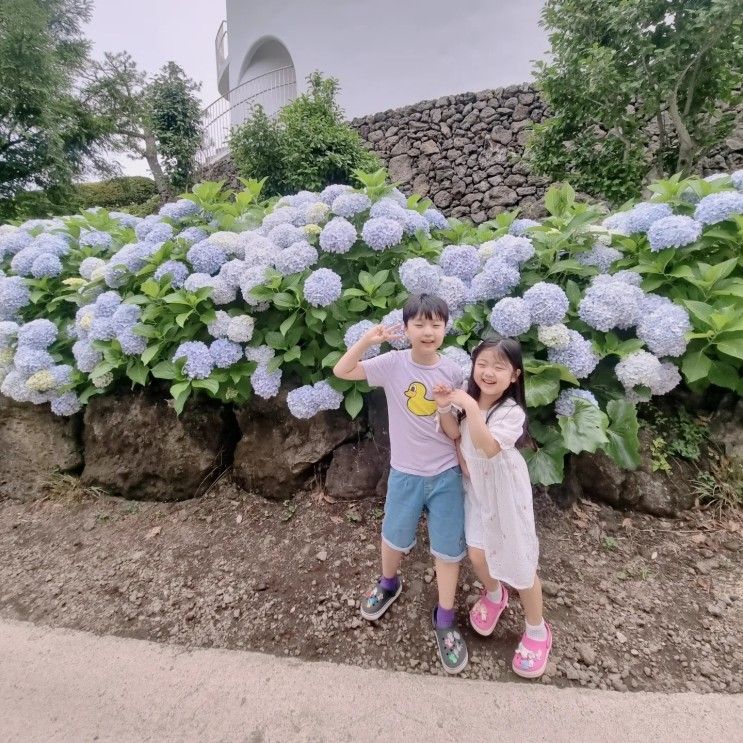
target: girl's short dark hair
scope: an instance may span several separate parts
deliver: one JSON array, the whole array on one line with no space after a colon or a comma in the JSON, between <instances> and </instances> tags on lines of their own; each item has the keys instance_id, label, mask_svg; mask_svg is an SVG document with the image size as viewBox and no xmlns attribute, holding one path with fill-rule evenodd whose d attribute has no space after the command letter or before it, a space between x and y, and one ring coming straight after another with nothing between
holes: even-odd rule
<instances>
[{"instance_id":1,"label":"girl's short dark hair","mask_svg":"<svg viewBox=\"0 0 743 743\"><path fill-rule=\"evenodd\" d=\"M482 341L471 353L472 363L472 369L467 384L467 391L470 396L479 401L481 391L474 379L474 370L477 359L482 352L490 350L506 359L514 369L519 371L516 381L511 383L497 403L487 414L486 423L504 400L510 398L522 408L526 416L524 422L523 431L516 443L517 448L536 448L528 429L528 415L525 398L525 391L524 372L521 346L517 339L509 338L497 338Z\"/></svg>"},{"instance_id":2,"label":"girl's short dark hair","mask_svg":"<svg viewBox=\"0 0 743 743\"><path fill-rule=\"evenodd\" d=\"M441 298L435 295L424 293L413 295L409 298L403 308L403 322L406 326L410 319L421 316L429 320L441 319L445 324L449 318L449 309L447 303Z\"/></svg>"}]
</instances>

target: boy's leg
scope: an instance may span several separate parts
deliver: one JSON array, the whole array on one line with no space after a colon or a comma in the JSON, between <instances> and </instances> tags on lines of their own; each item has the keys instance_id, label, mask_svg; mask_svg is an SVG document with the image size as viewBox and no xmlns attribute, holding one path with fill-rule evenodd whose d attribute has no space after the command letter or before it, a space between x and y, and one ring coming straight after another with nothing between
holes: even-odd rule
<instances>
[{"instance_id":1,"label":"boy's leg","mask_svg":"<svg viewBox=\"0 0 743 743\"><path fill-rule=\"evenodd\" d=\"M399 570L403 554L403 552L394 549L382 539L381 546L382 576L386 579L392 580L397 578L397 571Z\"/></svg>"},{"instance_id":2,"label":"boy's leg","mask_svg":"<svg viewBox=\"0 0 743 743\"><path fill-rule=\"evenodd\" d=\"M460 562L447 562L438 557L435 560L438 594L438 601L439 607L448 610L453 610L454 605L460 566Z\"/></svg>"}]
</instances>

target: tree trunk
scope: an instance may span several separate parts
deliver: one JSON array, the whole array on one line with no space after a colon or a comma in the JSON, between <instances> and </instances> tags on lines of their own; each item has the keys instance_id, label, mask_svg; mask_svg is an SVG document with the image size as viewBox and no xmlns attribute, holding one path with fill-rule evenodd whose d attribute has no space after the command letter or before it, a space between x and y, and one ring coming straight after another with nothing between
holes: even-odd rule
<instances>
[{"instance_id":1,"label":"tree trunk","mask_svg":"<svg viewBox=\"0 0 743 743\"><path fill-rule=\"evenodd\" d=\"M160 165L157 154L157 148L155 138L152 132L145 130L144 135L144 139L145 147L144 156L155 181L156 186L163 200L171 198L172 194L169 182Z\"/></svg>"}]
</instances>

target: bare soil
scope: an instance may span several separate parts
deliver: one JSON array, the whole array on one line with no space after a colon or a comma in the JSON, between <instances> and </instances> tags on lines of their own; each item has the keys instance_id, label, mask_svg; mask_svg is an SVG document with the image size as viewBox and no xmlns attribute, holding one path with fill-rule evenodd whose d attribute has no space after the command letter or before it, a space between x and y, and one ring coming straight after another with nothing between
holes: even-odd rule
<instances>
[{"instance_id":1,"label":"bare soil","mask_svg":"<svg viewBox=\"0 0 743 743\"><path fill-rule=\"evenodd\" d=\"M31 501L0 500L0 617L191 646L226 647L420 673L441 674L430 627L430 611L435 602L435 581L424 527L416 548L403 564L404 591L382 620L370 624L359 617L359 597L377 577L382 502L331 503L321 493L300 494L282 504L242 491L225 478L202 498L180 503L131 502L81 488L73 478L65 478ZM678 520L665 520L585 502L563 512L543 493L535 498L547 619L553 626L555 642L544 683L621 690L742 692L743 657L743 533L739 519L695 511ZM466 562L460 576L459 618L469 645L471 662L461 677L516 680L509 665L524 622L515 596L492 638L481 638L467 627L467 608L475 601L479 588Z\"/></svg>"}]
</instances>

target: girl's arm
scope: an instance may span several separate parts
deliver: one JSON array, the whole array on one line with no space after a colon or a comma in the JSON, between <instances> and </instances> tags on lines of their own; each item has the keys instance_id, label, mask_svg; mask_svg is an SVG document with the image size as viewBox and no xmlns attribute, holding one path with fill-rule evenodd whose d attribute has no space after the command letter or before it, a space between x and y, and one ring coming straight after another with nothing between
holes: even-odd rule
<instances>
[{"instance_id":1,"label":"girl's arm","mask_svg":"<svg viewBox=\"0 0 743 743\"><path fill-rule=\"evenodd\" d=\"M433 395L438 407L437 413L441 428L446 435L451 439L455 441L460 438L460 427L454 411L451 406L452 388L442 384L434 386Z\"/></svg>"},{"instance_id":2,"label":"girl's arm","mask_svg":"<svg viewBox=\"0 0 743 743\"><path fill-rule=\"evenodd\" d=\"M469 433L474 446L490 458L501 452L501 445L495 440L487 426L485 420L481 414L477 401L463 390L455 390L452 395L452 402L466 411Z\"/></svg>"}]
</instances>

